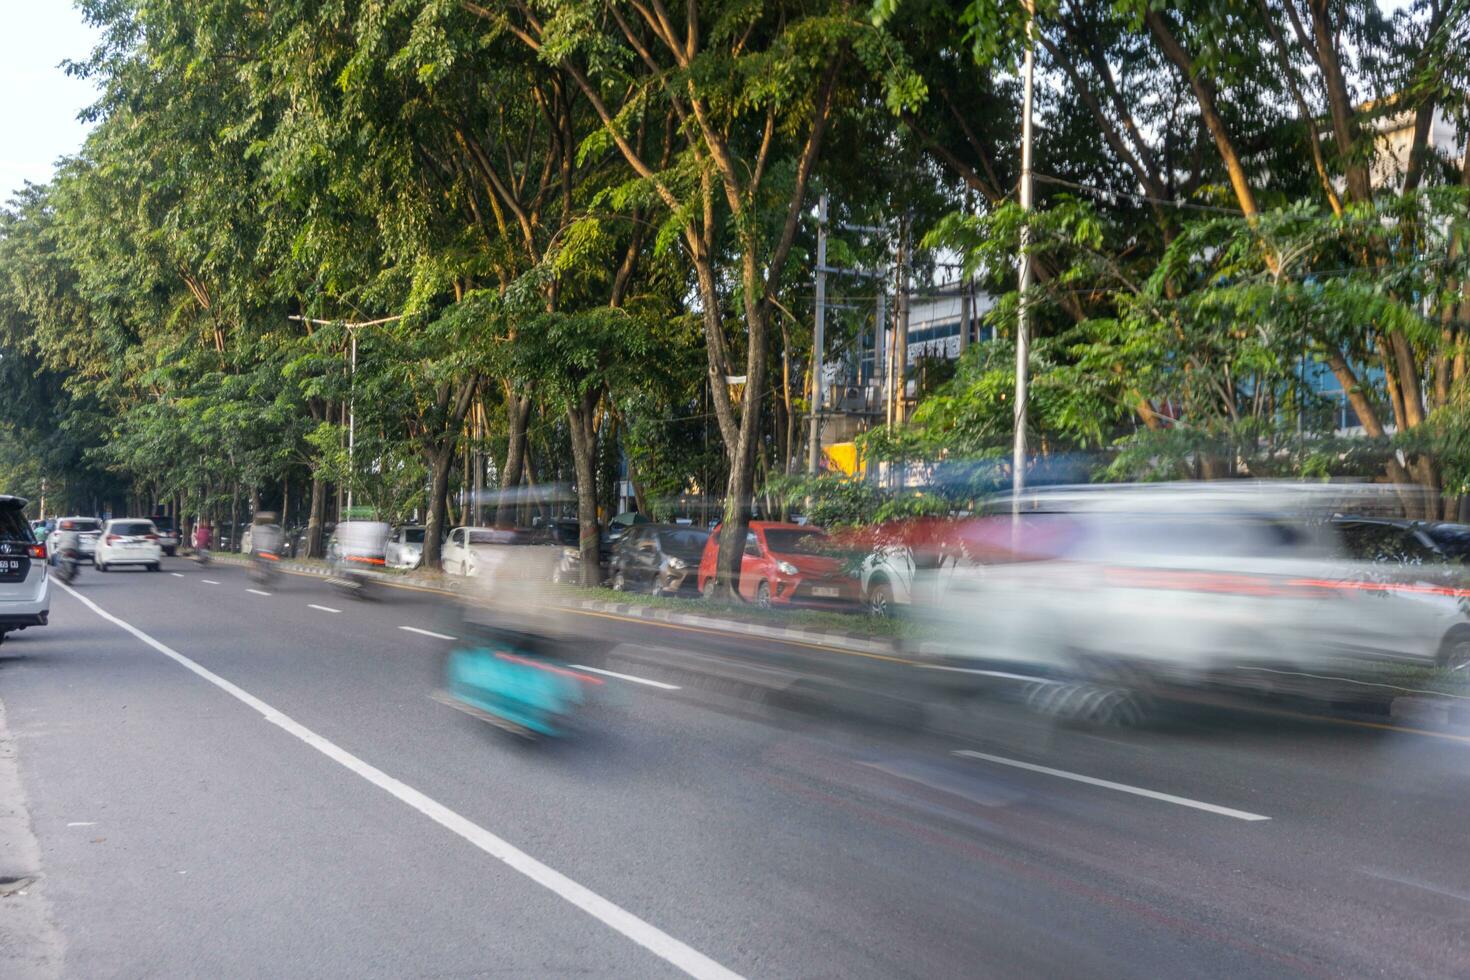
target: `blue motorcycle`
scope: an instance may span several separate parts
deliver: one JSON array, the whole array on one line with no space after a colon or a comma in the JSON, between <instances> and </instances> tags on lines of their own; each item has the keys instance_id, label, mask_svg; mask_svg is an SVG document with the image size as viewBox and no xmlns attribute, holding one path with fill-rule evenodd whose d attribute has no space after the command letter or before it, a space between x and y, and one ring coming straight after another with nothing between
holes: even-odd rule
<instances>
[{"instance_id":1,"label":"blue motorcycle","mask_svg":"<svg viewBox=\"0 0 1470 980\"><path fill-rule=\"evenodd\" d=\"M522 737L560 737L570 733L575 715L585 702L588 688L602 685L602 681L567 665L560 643L541 636L511 629L479 625L447 655L443 673L444 689L438 700Z\"/></svg>"}]
</instances>

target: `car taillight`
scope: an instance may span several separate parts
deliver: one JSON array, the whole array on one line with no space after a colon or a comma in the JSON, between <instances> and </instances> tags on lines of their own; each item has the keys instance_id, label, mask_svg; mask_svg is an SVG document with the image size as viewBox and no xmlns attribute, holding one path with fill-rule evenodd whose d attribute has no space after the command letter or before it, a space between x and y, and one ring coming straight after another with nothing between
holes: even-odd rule
<instances>
[{"instance_id":1,"label":"car taillight","mask_svg":"<svg viewBox=\"0 0 1470 980\"><path fill-rule=\"evenodd\" d=\"M1190 591L1241 596L1307 599L1324 599L1333 597L1338 584L1329 581L1250 574L1169 569L1124 568L1106 568L1103 578L1109 585L1165 591Z\"/></svg>"},{"instance_id":2,"label":"car taillight","mask_svg":"<svg viewBox=\"0 0 1470 980\"><path fill-rule=\"evenodd\" d=\"M45 560L47 557L47 550L45 544L34 544L29 546L28 551L30 557L39 560Z\"/></svg>"},{"instance_id":3,"label":"car taillight","mask_svg":"<svg viewBox=\"0 0 1470 980\"><path fill-rule=\"evenodd\" d=\"M121 538L117 535L113 534L108 534L105 539L105 543L110 545L115 543Z\"/></svg>"}]
</instances>

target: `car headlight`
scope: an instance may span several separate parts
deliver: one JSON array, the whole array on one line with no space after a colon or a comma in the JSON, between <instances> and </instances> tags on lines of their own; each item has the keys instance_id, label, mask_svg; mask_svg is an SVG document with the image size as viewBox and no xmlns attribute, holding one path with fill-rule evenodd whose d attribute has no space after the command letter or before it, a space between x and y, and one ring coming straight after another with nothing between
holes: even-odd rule
<instances>
[{"instance_id":1,"label":"car headlight","mask_svg":"<svg viewBox=\"0 0 1470 980\"><path fill-rule=\"evenodd\" d=\"M798 570L796 566L783 560L777 562L777 569L783 574L789 576L794 576L798 574Z\"/></svg>"},{"instance_id":2,"label":"car headlight","mask_svg":"<svg viewBox=\"0 0 1470 980\"><path fill-rule=\"evenodd\" d=\"M676 557L670 557L668 560L668 568L672 570L682 570L686 568L687 564L683 559Z\"/></svg>"}]
</instances>

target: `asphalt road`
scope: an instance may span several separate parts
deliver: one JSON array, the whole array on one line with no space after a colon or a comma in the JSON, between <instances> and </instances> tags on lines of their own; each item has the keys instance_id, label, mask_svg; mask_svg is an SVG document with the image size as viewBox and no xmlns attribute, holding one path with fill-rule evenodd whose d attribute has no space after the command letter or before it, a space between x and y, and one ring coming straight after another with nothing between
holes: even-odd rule
<instances>
[{"instance_id":1,"label":"asphalt road","mask_svg":"<svg viewBox=\"0 0 1470 980\"><path fill-rule=\"evenodd\" d=\"M1464 975L1470 971L1470 865L1463 824L1470 788L1470 738L1280 717L1203 713L1148 731L1087 731L1055 726L998 701L934 706L944 723L920 730L739 697L729 686L690 682L708 662L770 664L825 677L842 654L600 619L593 628L624 646L592 665L607 671L577 739L527 745L430 698L457 614L435 597L397 590L372 603L343 598L319 580L291 576L256 592L241 568L174 560L161 572L83 573L73 594L57 593L50 626L11 635L0 649L0 697L10 735L0 741L0 790L12 754L25 801L0 801L0 975L337 977L612 976L882 977ZM875 662L900 690L913 667Z\"/></svg>"}]
</instances>

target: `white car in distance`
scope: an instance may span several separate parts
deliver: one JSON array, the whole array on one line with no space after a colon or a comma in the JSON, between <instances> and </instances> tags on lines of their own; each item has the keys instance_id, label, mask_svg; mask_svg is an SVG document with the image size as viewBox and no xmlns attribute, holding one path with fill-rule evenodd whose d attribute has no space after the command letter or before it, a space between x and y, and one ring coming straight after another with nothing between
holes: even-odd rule
<instances>
[{"instance_id":1,"label":"white car in distance","mask_svg":"<svg viewBox=\"0 0 1470 980\"><path fill-rule=\"evenodd\" d=\"M385 562L389 567L409 569L416 568L421 564L426 532L426 527L417 525L404 525L394 528L385 546Z\"/></svg>"},{"instance_id":2,"label":"white car in distance","mask_svg":"<svg viewBox=\"0 0 1470 980\"><path fill-rule=\"evenodd\" d=\"M126 565L142 566L151 571L158 571L161 565L162 549L157 529L151 520L126 518L109 520L103 526L101 536L97 543L94 561L99 572L105 572Z\"/></svg>"},{"instance_id":3,"label":"white car in distance","mask_svg":"<svg viewBox=\"0 0 1470 980\"><path fill-rule=\"evenodd\" d=\"M65 517L56 519L52 530L46 540L48 554L54 557L58 551L59 532L63 522L68 522L78 535L78 550L83 561L95 561L95 551L102 532L102 522L94 518L84 517Z\"/></svg>"},{"instance_id":4,"label":"white car in distance","mask_svg":"<svg viewBox=\"0 0 1470 980\"><path fill-rule=\"evenodd\" d=\"M493 562L493 546L504 543L507 532L485 527L458 527L451 531L441 550L441 566L445 573L470 577L478 576L482 569Z\"/></svg>"}]
</instances>

